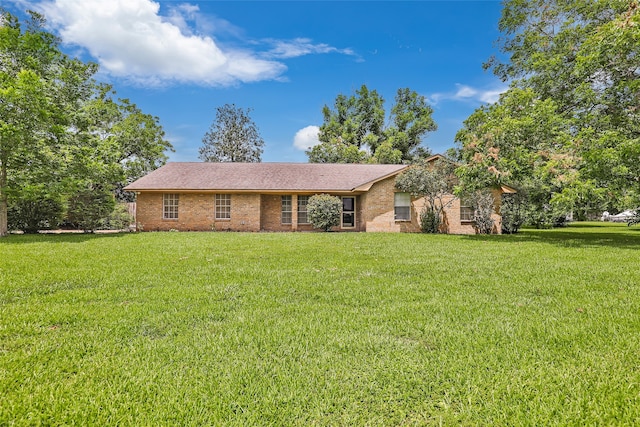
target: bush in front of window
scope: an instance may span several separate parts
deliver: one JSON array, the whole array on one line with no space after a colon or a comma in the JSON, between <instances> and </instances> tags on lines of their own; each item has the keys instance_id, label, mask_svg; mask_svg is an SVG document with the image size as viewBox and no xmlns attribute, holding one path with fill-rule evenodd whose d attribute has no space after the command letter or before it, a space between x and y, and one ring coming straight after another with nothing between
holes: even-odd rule
<instances>
[{"instance_id":1,"label":"bush in front of window","mask_svg":"<svg viewBox=\"0 0 640 427\"><path fill-rule=\"evenodd\" d=\"M325 232L330 230L331 228L340 224L340 219L342 208L342 202L339 197L333 196L326 194L318 194L309 198L307 206L307 213L308 219L314 228L323 229Z\"/></svg>"},{"instance_id":2,"label":"bush in front of window","mask_svg":"<svg viewBox=\"0 0 640 427\"><path fill-rule=\"evenodd\" d=\"M424 199L425 207L420 215L421 231L431 233L447 232L439 226L445 219L445 211L452 205L455 198L451 197L454 189L455 178L454 171L455 164L447 160L442 159L431 162L419 161L396 177L395 187L401 191L409 193L414 197Z\"/></svg>"}]
</instances>

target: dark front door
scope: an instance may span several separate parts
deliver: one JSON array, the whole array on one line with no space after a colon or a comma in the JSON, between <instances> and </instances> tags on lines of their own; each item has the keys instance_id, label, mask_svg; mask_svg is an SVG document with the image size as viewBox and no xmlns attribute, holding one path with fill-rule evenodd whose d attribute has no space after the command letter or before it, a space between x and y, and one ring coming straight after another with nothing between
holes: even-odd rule
<instances>
[{"instance_id":1,"label":"dark front door","mask_svg":"<svg viewBox=\"0 0 640 427\"><path fill-rule=\"evenodd\" d=\"M355 208L355 197L342 197L342 221L341 228L355 228L356 223Z\"/></svg>"}]
</instances>

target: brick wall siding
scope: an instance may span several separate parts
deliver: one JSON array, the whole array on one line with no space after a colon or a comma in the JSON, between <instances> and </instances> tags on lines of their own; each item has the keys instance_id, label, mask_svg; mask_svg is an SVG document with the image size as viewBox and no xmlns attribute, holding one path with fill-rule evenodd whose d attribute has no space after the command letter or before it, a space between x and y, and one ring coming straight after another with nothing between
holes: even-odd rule
<instances>
[{"instance_id":1,"label":"brick wall siding","mask_svg":"<svg viewBox=\"0 0 640 427\"><path fill-rule=\"evenodd\" d=\"M163 193L141 193L137 196L137 216L136 221L144 231L165 231L173 229L184 231L222 231L226 230L241 231L314 231L310 224L297 224L297 195L292 195L292 224L281 224L281 195L261 194L231 194L231 220L215 220L215 193L181 193L179 197L179 210L178 219L163 219ZM350 229L332 228L336 231L401 232L419 232L419 214L422 208L423 200L412 200L411 221L394 221L394 210L395 177L391 177L374 184L367 193L356 196L356 228ZM443 231L453 234L475 234L473 223L460 221L460 199L455 199L446 211ZM493 217L496 223L494 232L501 233L501 218L499 214L500 200L500 190L494 190L496 202Z\"/></svg>"},{"instance_id":2,"label":"brick wall siding","mask_svg":"<svg viewBox=\"0 0 640 427\"><path fill-rule=\"evenodd\" d=\"M393 193L397 191L395 187L395 176L374 184L368 192L360 197L362 210L361 214L367 232L420 232L419 216L424 204L424 199L412 199L411 208L411 221L395 221L394 210L394 197ZM445 199L445 203L451 201L451 205L445 210L445 216L442 231L451 234L475 234L474 222L461 222L460 217L460 200L452 196ZM501 199L501 192L497 190L492 190L495 201L493 218L495 222L494 233L500 234L501 230L501 218L499 214L499 210Z\"/></svg>"},{"instance_id":3,"label":"brick wall siding","mask_svg":"<svg viewBox=\"0 0 640 427\"><path fill-rule=\"evenodd\" d=\"M260 194L232 194L231 199L231 220L215 220L215 194L207 193L183 193L179 194L178 219L163 219L163 193L147 193L141 192L137 197L137 215L136 222L146 231L165 231L173 229L184 231L209 231L213 230L260 231L260 211L254 208L260 205Z\"/></svg>"}]
</instances>

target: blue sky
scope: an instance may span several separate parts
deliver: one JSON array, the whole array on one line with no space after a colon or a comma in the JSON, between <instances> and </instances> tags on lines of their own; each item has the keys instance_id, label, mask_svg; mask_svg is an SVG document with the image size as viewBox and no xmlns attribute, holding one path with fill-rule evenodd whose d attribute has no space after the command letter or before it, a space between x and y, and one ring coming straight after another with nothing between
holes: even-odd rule
<instances>
[{"instance_id":1,"label":"blue sky","mask_svg":"<svg viewBox=\"0 0 640 427\"><path fill-rule=\"evenodd\" d=\"M42 1L8 0L8 10L18 13L29 8L44 12L51 30L62 38L65 52L102 65L98 79L113 84L120 98L128 98L147 113L158 116L176 152L170 154L170 161L196 161L203 137L215 117L215 108L228 103L253 110L251 115L266 143L262 161L307 162L304 147L313 144L316 127L322 124L322 107L333 102L338 93L350 94L364 84L383 95L387 111L391 108L396 89L407 87L426 97L432 106L439 129L428 135L422 143L436 153L454 146L454 137L463 120L484 103L494 101L507 86L482 68L482 63L497 53L494 44L500 35L497 28L502 4L498 1L205 1L100 0L50 0Z\"/></svg>"}]
</instances>

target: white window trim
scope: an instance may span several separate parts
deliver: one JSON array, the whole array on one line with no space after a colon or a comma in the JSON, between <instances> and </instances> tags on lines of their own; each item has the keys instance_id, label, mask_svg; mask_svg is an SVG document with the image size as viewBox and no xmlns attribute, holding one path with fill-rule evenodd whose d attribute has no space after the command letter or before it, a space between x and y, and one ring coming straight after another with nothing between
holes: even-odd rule
<instances>
[{"instance_id":1,"label":"white window trim","mask_svg":"<svg viewBox=\"0 0 640 427\"><path fill-rule=\"evenodd\" d=\"M473 215L474 217L474 209L468 202L464 201L461 198L460 203L460 209L459 214L461 223L469 223L474 222ZM471 219L463 219L463 209L469 209L471 213Z\"/></svg>"},{"instance_id":2,"label":"white window trim","mask_svg":"<svg viewBox=\"0 0 640 427\"><path fill-rule=\"evenodd\" d=\"M411 222L411 196L409 193L403 192L398 192L394 193L394 220L397 222ZM401 207L404 208L408 208L408 218L397 218L396 209ZM397 201L396 196L402 194L406 194L408 199L408 204L406 205L401 205L397 204Z\"/></svg>"},{"instance_id":3,"label":"white window trim","mask_svg":"<svg viewBox=\"0 0 640 427\"><path fill-rule=\"evenodd\" d=\"M298 196L297 199L297 206L298 220L298 224L310 224L310 223L308 219L308 212L307 210L308 200L310 196ZM305 209L303 210L300 209L301 206L300 202L302 198L306 198L306 203L303 205ZM300 221L301 215L301 213L304 213L306 217L307 218L305 222Z\"/></svg>"},{"instance_id":4,"label":"white window trim","mask_svg":"<svg viewBox=\"0 0 640 427\"><path fill-rule=\"evenodd\" d=\"M170 220L174 221L179 219L179 194L175 193L163 193L163 211L162 216L163 220ZM173 213L173 209L167 209L175 207L175 217L171 216L167 216L168 213Z\"/></svg>"},{"instance_id":5,"label":"white window trim","mask_svg":"<svg viewBox=\"0 0 640 427\"><path fill-rule=\"evenodd\" d=\"M281 224L284 225L292 225L293 221L293 215L292 196L288 195L284 195L286 196L281 196ZM288 206L289 210L287 212L285 209L285 205L284 201L287 200L284 198L288 198ZM285 223L285 214L289 214L289 221Z\"/></svg>"},{"instance_id":6,"label":"white window trim","mask_svg":"<svg viewBox=\"0 0 640 427\"><path fill-rule=\"evenodd\" d=\"M215 220L222 221L229 221L231 218L231 194L216 194L214 200ZM219 208L225 208L227 207L229 208L228 216L220 216L220 214L226 214L226 209L223 213L222 209L219 212ZM218 203L220 198L225 197L219 201L225 201L225 204Z\"/></svg>"}]
</instances>

